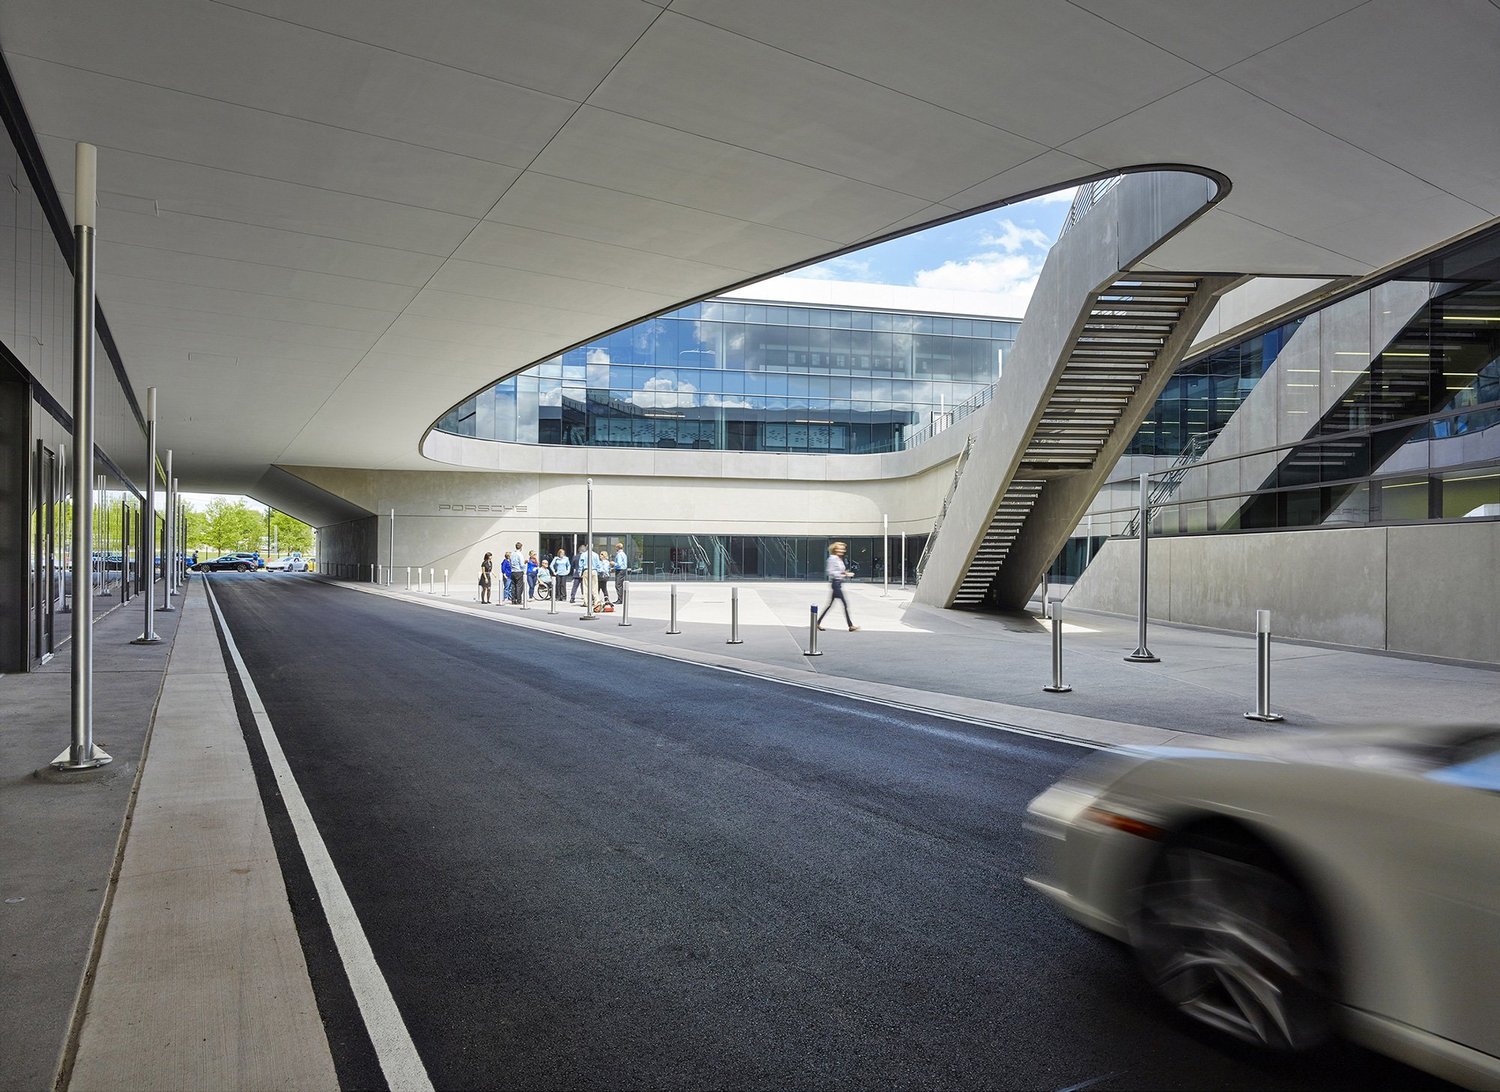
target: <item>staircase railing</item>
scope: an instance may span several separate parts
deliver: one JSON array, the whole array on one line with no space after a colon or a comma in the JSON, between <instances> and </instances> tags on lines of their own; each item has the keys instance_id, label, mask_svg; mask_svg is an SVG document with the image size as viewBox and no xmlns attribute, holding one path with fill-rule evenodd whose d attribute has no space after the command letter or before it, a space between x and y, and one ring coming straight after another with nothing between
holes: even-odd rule
<instances>
[{"instance_id":1,"label":"staircase railing","mask_svg":"<svg viewBox=\"0 0 1500 1092\"><path fill-rule=\"evenodd\" d=\"M902 446L907 450L930 440L936 435L984 406L993 399L997 383L992 383L971 397L957 404L950 410L933 415L932 421L921 429L907 435L903 439Z\"/></svg>"},{"instance_id":2,"label":"staircase railing","mask_svg":"<svg viewBox=\"0 0 1500 1092\"><path fill-rule=\"evenodd\" d=\"M1063 236L1083 218L1103 196L1122 181L1124 175L1117 175L1111 177L1080 185L1076 191L1074 199L1059 231L1059 239Z\"/></svg>"},{"instance_id":3,"label":"staircase railing","mask_svg":"<svg viewBox=\"0 0 1500 1092\"><path fill-rule=\"evenodd\" d=\"M1148 511L1170 500L1191 466L1201 460L1221 430L1216 429L1194 434L1168 469L1161 474L1149 492L1147 505ZM1131 519L1122 533L1122 537L1138 537L1140 516L1138 511Z\"/></svg>"},{"instance_id":4,"label":"staircase railing","mask_svg":"<svg viewBox=\"0 0 1500 1092\"><path fill-rule=\"evenodd\" d=\"M964 446L957 459L952 480L943 500L932 530L929 535L916 565L916 582L920 583L928 559L958 486L960 478L971 454L977 433L971 433L967 438Z\"/></svg>"}]
</instances>

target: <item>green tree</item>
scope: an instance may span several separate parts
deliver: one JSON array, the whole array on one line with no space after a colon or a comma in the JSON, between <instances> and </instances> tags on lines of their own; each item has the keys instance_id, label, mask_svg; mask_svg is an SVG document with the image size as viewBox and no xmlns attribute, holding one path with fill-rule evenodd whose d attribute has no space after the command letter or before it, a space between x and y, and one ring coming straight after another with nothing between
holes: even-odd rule
<instances>
[{"instance_id":1,"label":"green tree","mask_svg":"<svg viewBox=\"0 0 1500 1092\"><path fill-rule=\"evenodd\" d=\"M201 534L204 542L219 553L241 550L253 550L258 543L262 524L261 516L241 500L232 501L222 498L214 498L205 505Z\"/></svg>"},{"instance_id":2,"label":"green tree","mask_svg":"<svg viewBox=\"0 0 1500 1092\"><path fill-rule=\"evenodd\" d=\"M283 512L271 508L270 513L270 522L274 532L278 551L282 555L294 552L307 553L311 552L313 540L313 530L311 526Z\"/></svg>"}]
</instances>

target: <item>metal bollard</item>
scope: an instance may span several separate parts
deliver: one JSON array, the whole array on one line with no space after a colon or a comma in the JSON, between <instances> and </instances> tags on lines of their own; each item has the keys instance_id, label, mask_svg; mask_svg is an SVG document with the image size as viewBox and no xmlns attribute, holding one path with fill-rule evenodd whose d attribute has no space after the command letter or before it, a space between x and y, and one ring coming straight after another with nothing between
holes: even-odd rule
<instances>
[{"instance_id":1,"label":"metal bollard","mask_svg":"<svg viewBox=\"0 0 1500 1092\"><path fill-rule=\"evenodd\" d=\"M376 570L376 583L382 585L385 583L383 567L377 563Z\"/></svg>"},{"instance_id":2,"label":"metal bollard","mask_svg":"<svg viewBox=\"0 0 1500 1092\"><path fill-rule=\"evenodd\" d=\"M411 566L406 566L406 579L405 590L409 592L411 589Z\"/></svg>"},{"instance_id":3,"label":"metal bollard","mask_svg":"<svg viewBox=\"0 0 1500 1092\"><path fill-rule=\"evenodd\" d=\"M617 625L627 627L631 625L628 614L628 596L620 600L620 608L621 618Z\"/></svg>"},{"instance_id":4,"label":"metal bollard","mask_svg":"<svg viewBox=\"0 0 1500 1092\"><path fill-rule=\"evenodd\" d=\"M435 568L429 567L428 571L429 575L428 586L429 594L435 594Z\"/></svg>"},{"instance_id":5,"label":"metal bollard","mask_svg":"<svg viewBox=\"0 0 1500 1092\"><path fill-rule=\"evenodd\" d=\"M670 634L677 634L681 632L678 626L678 610L677 587L674 583L670 589L670 603L669 626L665 633Z\"/></svg>"},{"instance_id":6,"label":"metal bollard","mask_svg":"<svg viewBox=\"0 0 1500 1092\"><path fill-rule=\"evenodd\" d=\"M553 580L551 593L549 597L549 607L548 611L549 615L557 615L558 588L562 582L562 578L558 577Z\"/></svg>"},{"instance_id":7,"label":"metal bollard","mask_svg":"<svg viewBox=\"0 0 1500 1092\"><path fill-rule=\"evenodd\" d=\"M376 583L376 566L372 563L369 567L370 572L369 583Z\"/></svg>"},{"instance_id":8,"label":"metal bollard","mask_svg":"<svg viewBox=\"0 0 1500 1092\"><path fill-rule=\"evenodd\" d=\"M449 569L444 569L444 588L443 597L449 597Z\"/></svg>"},{"instance_id":9,"label":"metal bollard","mask_svg":"<svg viewBox=\"0 0 1500 1092\"><path fill-rule=\"evenodd\" d=\"M1063 693L1070 692L1072 688L1063 682L1063 646L1061 610L1063 599L1054 597L1049 600L1051 625L1052 671L1052 683L1042 688L1047 693Z\"/></svg>"},{"instance_id":10,"label":"metal bollard","mask_svg":"<svg viewBox=\"0 0 1500 1092\"><path fill-rule=\"evenodd\" d=\"M1243 714L1248 719L1263 722L1277 722L1285 720L1282 715L1270 712L1270 612L1266 610L1256 610L1257 661L1257 686L1256 711Z\"/></svg>"},{"instance_id":11,"label":"metal bollard","mask_svg":"<svg viewBox=\"0 0 1500 1092\"><path fill-rule=\"evenodd\" d=\"M820 656L823 654L817 649L818 615L818 609L816 605L810 605L809 637L809 648L804 652L805 656Z\"/></svg>"},{"instance_id":12,"label":"metal bollard","mask_svg":"<svg viewBox=\"0 0 1500 1092\"><path fill-rule=\"evenodd\" d=\"M731 588L731 632L730 637L726 643L731 645L743 643L739 636L739 611L738 588Z\"/></svg>"}]
</instances>

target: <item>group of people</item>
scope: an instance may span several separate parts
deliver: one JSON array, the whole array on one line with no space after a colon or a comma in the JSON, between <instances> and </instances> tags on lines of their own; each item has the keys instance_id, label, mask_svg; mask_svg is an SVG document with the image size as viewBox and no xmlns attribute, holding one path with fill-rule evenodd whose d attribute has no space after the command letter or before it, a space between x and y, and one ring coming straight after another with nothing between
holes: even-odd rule
<instances>
[{"instance_id":1,"label":"group of people","mask_svg":"<svg viewBox=\"0 0 1500 1092\"><path fill-rule=\"evenodd\" d=\"M549 561L540 561L536 551L526 551L518 541L512 550L506 552L499 564L503 602L521 606L528 599L561 597L562 588L571 581L567 602L574 603L582 592L585 603L593 603L598 608L609 604L609 578L613 576L615 587L615 603L624 604L629 566L623 542L616 542L613 558L602 548L580 551L576 565L565 548L560 547ZM856 631L843 590L843 582L854 575L844 561L848 545L838 540L829 546L824 572L830 584L830 599L816 619L817 629L822 630L824 620L836 602L840 603L849 631ZM492 603L492 587L496 568L492 552L485 552L478 581L480 603Z\"/></svg>"},{"instance_id":2,"label":"group of people","mask_svg":"<svg viewBox=\"0 0 1500 1092\"><path fill-rule=\"evenodd\" d=\"M503 603L521 605L528 599L561 598L562 589L570 584L567 600L573 604L579 597L598 606L624 604L629 565L623 542L616 542L613 558L604 547L580 551L575 565L565 548L559 547L552 559L542 561L535 550L527 551L519 541L513 549L504 553L498 565ZM492 552L485 552L478 579L479 599L480 603L493 603L492 590L497 566ZM615 598L612 604L609 596L609 580L614 579Z\"/></svg>"}]
</instances>

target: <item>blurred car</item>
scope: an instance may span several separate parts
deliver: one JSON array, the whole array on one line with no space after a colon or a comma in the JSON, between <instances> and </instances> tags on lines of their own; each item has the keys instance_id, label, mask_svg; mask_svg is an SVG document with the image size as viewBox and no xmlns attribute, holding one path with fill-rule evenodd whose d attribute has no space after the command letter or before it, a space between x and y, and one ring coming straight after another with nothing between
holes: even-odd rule
<instances>
[{"instance_id":1,"label":"blurred car","mask_svg":"<svg viewBox=\"0 0 1500 1092\"><path fill-rule=\"evenodd\" d=\"M252 568L259 569L265 568L266 564L259 553L254 551L234 551L233 556L243 558L250 562Z\"/></svg>"},{"instance_id":2,"label":"blurred car","mask_svg":"<svg viewBox=\"0 0 1500 1092\"><path fill-rule=\"evenodd\" d=\"M308 563L301 554L295 552L265 563L265 570L270 571L301 572L308 571L309 567Z\"/></svg>"},{"instance_id":3,"label":"blurred car","mask_svg":"<svg viewBox=\"0 0 1500 1092\"><path fill-rule=\"evenodd\" d=\"M227 554L218 558L201 560L193 567L202 572L229 571L250 572L256 568L254 560L241 554Z\"/></svg>"},{"instance_id":4,"label":"blurred car","mask_svg":"<svg viewBox=\"0 0 1500 1092\"><path fill-rule=\"evenodd\" d=\"M1282 1051L1310 1050L1335 1033L1461 1084L1500 1088L1500 727L1345 730L1099 753L1035 799L1027 811L1039 868L1026 879L1081 924L1129 944L1154 990L1188 1017L1250 1044Z\"/></svg>"}]
</instances>

